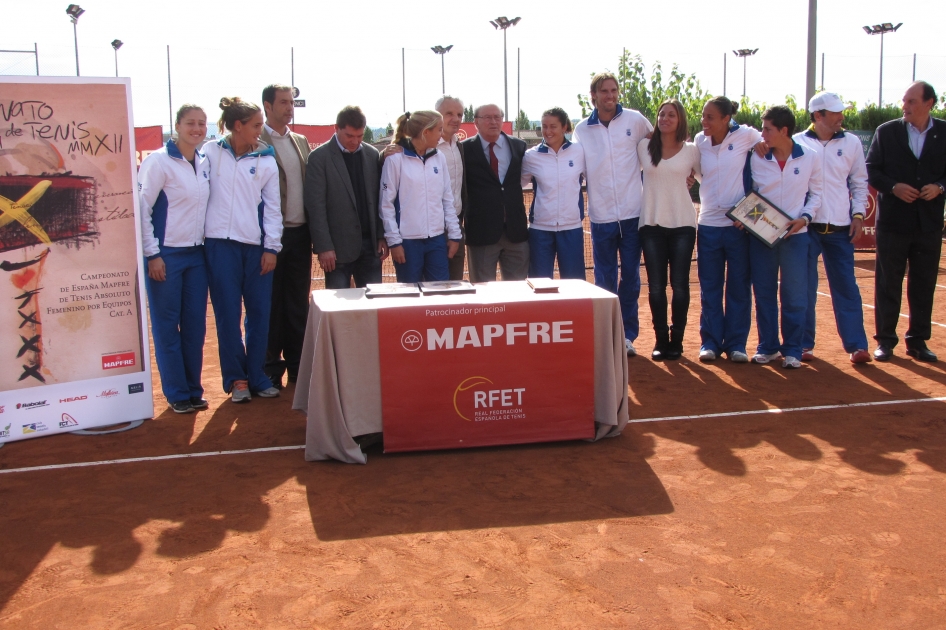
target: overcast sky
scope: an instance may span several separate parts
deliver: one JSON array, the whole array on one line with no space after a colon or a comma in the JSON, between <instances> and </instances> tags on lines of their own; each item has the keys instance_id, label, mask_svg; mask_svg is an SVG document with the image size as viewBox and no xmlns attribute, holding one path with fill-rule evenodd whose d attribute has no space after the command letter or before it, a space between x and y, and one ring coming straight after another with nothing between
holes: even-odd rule
<instances>
[{"instance_id":1,"label":"overcast sky","mask_svg":"<svg viewBox=\"0 0 946 630\"><path fill-rule=\"evenodd\" d=\"M508 31L510 111L517 107L517 49L521 49L521 106L534 120L548 107L561 106L574 118L580 115L576 94L586 92L592 71L615 69L623 47L642 56L648 66L659 59L667 70L675 62L685 73L696 73L706 91L723 94L723 54L729 50L727 96L742 94L742 62L732 55L733 48L759 48L757 55L748 60L747 90L751 99L773 103L783 102L786 93L804 99L808 2L795 0L732 3L706 1L569 3L512 0L472 2L246 2L239 0L164 0L157 2L118 0L79 0L86 12L77 23L81 76L114 76L113 38L125 42L118 53L119 73L132 79L135 125L168 124L167 44L170 48L173 107L189 101L203 105L213 121L219 116L218 98L235 94L259 103L261 88L271 82L290 83L292 75L291 47L295 54L295 81L307 106L297 110L297 123L332 124L338 109L347 104L361 105L374 128L394 121L402 111L401 48L406 48L406 109L429 109L441 92L440 57L429 50L433 45L455 46L446 56L446 91L470 103L503 102L503 36L488 23L499 15L523 19ZM942 32L946 3L933 1L820 0L818 23L818 84L821 76L821 53L825 53L825 87L861 104L877 101L880 37L866 35L861 26L883 22L904 23L898 32L885 37L884 101L896 104L913 75L913 54L917 54L917 77L931 81L940 93L946 89L946 48ZM0 18L5 27L0 49L31 49L37 43L41 75L75 75L73 28L65 11L67 0L3 1ZM0 53L0 74L34 73L32 57Z\"/></svg>"}]
</instances>

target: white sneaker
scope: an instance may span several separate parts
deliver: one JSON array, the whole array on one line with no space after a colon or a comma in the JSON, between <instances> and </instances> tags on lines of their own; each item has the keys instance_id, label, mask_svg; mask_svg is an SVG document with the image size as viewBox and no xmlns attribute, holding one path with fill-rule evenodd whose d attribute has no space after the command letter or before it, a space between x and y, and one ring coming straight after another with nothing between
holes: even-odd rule
<instances>
[{"instance_id":1,"label":"white sneaker","mask_svg":"<svg viewBox=\"0 0 946 630\"><path fill-rule=\"evenodd\" d=\"M270 387L263 390L257 391L256 394L261 397L266 398L274 398L279 396L280 394L279 390L275 387Z\"/></svg>"},{"instance_id":2,"label":"white sneaker","mask_svg":"<svg viewBox=\"0 0 946 630\"><path fill-rule=\"evenodd\" d=\"M738 351L734 351L729 353L729 358L731 362L736 363L749 363L749 357L746 352Z\"/></svg>"},{"instance_id":3,"label":"white sneaker","mask_svg":"<svg viewBox=\"0 0 946 630\"><path fill-rule=\"evenodd\" d=\"M716 360L716 355L714 351L707 349L701 349L699 355L699 360L702 362L711 362Z\"/></svg>"},{"instance_id":4,"label":"white sneaker","mask_svg":"<svg viewBox=\"0 0 946 630\"><path fill-rule=\"evenodd\" d=\"M770 354L757 353L752 357L751 362L757 364L766 364L775 360L781 357L781 355L778 351L774 353Z\"/></svg>"},{"instance_id":5,"label":"white sneaker","mask_svg":"<svg viewBox=\"0 0 946 630\"><path fill-rule=\"evenodd\" d=\"M248 382L245 380L239 380L234 382L231 392L231 401L234 403L240 403L249 402L251 399L251 393L248 386Z\"/></svg>"},{"instance_id":6,"label":"white sneaker","mask_svg":"<svg viewBox=\"0 0 946 630\"><path fill-rule=\"evenodd\" d=\"M801 362L798 358L790 356L786 356L783 360L782 367L786 369L797 369L801 367Z\"/></svg>"},{"instance_id":7,"label":"white sneaker","mask_svg":"<svg viewBox=\"0 0 946 630\"><path fill-rule=\"evenodd\" d=\"M637 352L631 340L625 338L625 344L627 356L636 356Z\"/></svg>"}]
</instances>

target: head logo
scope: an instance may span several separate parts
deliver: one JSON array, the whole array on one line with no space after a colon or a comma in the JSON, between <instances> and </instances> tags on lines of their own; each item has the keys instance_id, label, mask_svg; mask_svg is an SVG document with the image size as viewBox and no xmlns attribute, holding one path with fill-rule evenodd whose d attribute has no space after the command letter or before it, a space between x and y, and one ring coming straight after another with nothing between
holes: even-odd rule
<instances>
[{"instance_id":1,"label":"head logo","mask_svg":"<svg viewBox=\"0 0 946 630\"><path fill-rule=\"evenodd\" d=\"M60 428L78 427L78 423L72 416L67 413L62 413L61 420L59 424Z\"/></svg>"},{"instance_id":2,"label":"head logo","mask_svg":"<svg viewBox=\"0 0 946 630\"><path fill-rule=\"evenodd\" d=\"M401 336L401 344L404 349L410 352L414 352L421 348L423 341L423 337L421 333L415 330L408 330Z\"/></svg>"},{"instance_id":3,"label":"head logo","mask_svg":"<svg viewBox=\"0 0 946 630\"><path fill-rule=\"evenodd\" d=\"M494 382L483 376L473 376L462 381L455 391L453 398L454 407L457 414L464 420L472 422L472 418L466 417L460 410L457 400L458 394L468 390L479 385L490 384Z\"/></svg>"},{"instance_id":4,"label":"head logo","mask_svg":"<svg viewBox=\"0 0 946 630\"><path fill-rule=\"evenodd\" d=\"M433 170L435 174L439 174L439 170L438 167L434 166L433 169Z\"/></svg>"}]
</instances>

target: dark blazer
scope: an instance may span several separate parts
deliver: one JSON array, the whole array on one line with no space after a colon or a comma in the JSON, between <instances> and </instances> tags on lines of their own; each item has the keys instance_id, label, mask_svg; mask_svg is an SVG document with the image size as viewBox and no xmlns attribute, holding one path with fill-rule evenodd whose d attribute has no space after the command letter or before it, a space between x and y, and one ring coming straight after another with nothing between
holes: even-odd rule
<instances>
[{"instance_id":1,"label":"dark blazer","mask_svg":"<svg viewBox=\"0 0 946 630\"><path fill-rule=\"evenodd\" d=\"M528 240L528 228L521 185L522 160L526 150L526 144L521 140L504 135L511 150L511 158L504 181L500 182L492 171L478 135L466 140L461 143L465 160L464 175L467 197L464 208L464 223L466 231L466 244L472 246L484 246L496 244L504 233L504 216L506 234L510 241L517 243Z\"/></svg>"},{"instance_id":2,"label":"dark blazer","mask_svg":"<svg viewBox=\"0 0 946 630\"><path fill-rule=\"evenodd\" d=\"M914 156L910 148L906 121L902 119L887 122L877 128L866 159L869 183L878 191L879 209L877 224L879 229L892 233L942 232L944 217L944 198L942 194L930 201L918 199L912 203L906 203L891 193L895 184L904 183L919 189L928 184L940 184L946 187L946 121L933 118L933 126L926 134L922 153L919 159Z\"/></svg>"},{"instance_id":3,"label":"dark blazer","mask_svg":"<svg viewBox=\"0 0 946 630\"><path fill-rule=\"evenodd\" d=\"M306 213L312 239L314 254L335 250L337 263L349 263L358 259L362 251L362 229L350 176L337 140L334 135L330 140L310 153L307 164L304 193ZM383 227L378 208L380 184L379 152L368 143L362 143L360 152L363 162L369 216L373 218L369 227L370 236L373 243L383 236Z\"/></svg>"}]
</instances>

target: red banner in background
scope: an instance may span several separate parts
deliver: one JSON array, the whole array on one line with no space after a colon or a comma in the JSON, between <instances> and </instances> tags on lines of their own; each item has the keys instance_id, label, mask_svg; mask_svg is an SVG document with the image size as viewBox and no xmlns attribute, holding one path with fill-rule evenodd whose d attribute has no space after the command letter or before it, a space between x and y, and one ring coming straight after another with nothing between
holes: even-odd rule
<instances>
[{"instance_id":1,"label":"red banner in background","mask_svg":"<svg viewBox=\"0 0 946 630\"><path fill-rule=\"evenodd\" d=\"M137 127L134 128L137 166L140 167L142 160L152 152L161 148L164 144L162 126Z\"/></svg>"},{"instance_id":2,"label":"red banner in background","mask_svg":"<svg viewBox=\"0 0 946 630\"><path fill-rule=\"evenodd\" d=\"M474 123L461 123L460 128L457 134L459 140L461 141L474 136L478 134ZM503 124L502 131L511 136L513 132L513 127L511 122L504 122Z\"/></svg>"},{"instance_id":3,"label":"red banner in background","mask_svg":"<svg viewBox=\"0 0 946 630\"><path fill-rule=\"evenodd\" d=\"M866 212L861 234L853 241L856 250L872 250L876 249L876 223L878 203L877 192L872 186L868 186L868 190L869 194Z\"/></svg>"},{"instance_id":4,"label":"red banner in background","mask_svg":"<svg viewBox=\"0 0 946 630\"><path fill-rule=\"evenodd\" d=\"M306 137L309 143L310 149L313 150L330 140L335 132L335 125L310 125L294 124L290 126L293 131Z\"/></svg>"},{"instance_id":5,"label":"red banner in background","mask_svg":"<svg viewBox=\"0 0 946 630\"><path fill-rule=\"evenodd\" d=\"M594 434L594 328L592 300L556 300L553 305L546 301L512 302L493 304L448 304L379 309L378 318L385 452L457 448L591 438Z\"/></svg>"}]
</instances>

